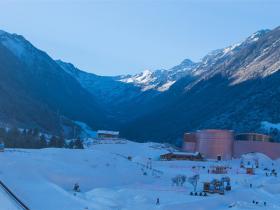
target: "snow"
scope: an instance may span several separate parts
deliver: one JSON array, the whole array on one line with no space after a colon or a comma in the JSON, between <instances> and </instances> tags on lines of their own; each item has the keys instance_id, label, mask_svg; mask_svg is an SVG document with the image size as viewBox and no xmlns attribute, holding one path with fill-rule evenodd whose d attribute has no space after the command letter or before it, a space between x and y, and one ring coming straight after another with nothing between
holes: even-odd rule
<instances>
[{"instance_id":1,"label":"snow","mask_svg":"<svg viewBox=\"0 0 280 210\"><path fill-rule=\"evenodd\" d=\"M82 133L79 135L82 136L84 138L93 138L97 137L97 132L92 130L86 123L79 121L75 121L75 125L76 124L82 129Z\"/></svg>"},{"instance_id":2,"label":"snow","mask_svg":"<svg viewBox=\"0 0 280 210\"><path fill-rule=\"evenodd\" d=\"M163 92L169 89L176 81L169 81L167 82L163 85L161 87L157 88L158 91Z\"/></svg>"},{"instance_id":3,"label":"snow","mask_svg":"<svg viewBox=\"0 0 280 210\"><path fill-rule=\"evenodd\" d=\"M63 209L72 210L144 210L171 210L182 210L186 209L197 210L227 210L229 205L234 205L233 210L258 209L280 209L280 197L279 178L272 176L266 177L263 168L275 168L278 172L280 168L280 161L273 161L261 154L249 154L243 157L245 160L258 158L260 166L256 171L256 175L247 175L244 170L239 168L240 160L236 159L222 162L210 161L197 162L193 161L160 161L158 156L169 152L173 149L163 144L151 143L137 143L126 140L126 143L94 144L88 148L83 150L58 149L52 148L36 150L26 149L8 149L0 155L1 166L0 173L0 179L31 209L50 210L59 210ZM223 165L232 167L225 176L231 177L232 191L226 192L225 195L210 194L206 197L189 195L193 188L188 182L182 187L171 185L171 178L179 174L189 177L199 173L200 177L198 191L202 189L203 181L210 181L214 178L219 178L224 175L208 174L207 169L217 165ZM80 184L81 192L75 194L72 189L75 182ZM261 202L257 205L252 203L252 199ZM160 205L156 205L156 198L160 198ZM0 201L5 199L5 195L0 194ZM148 163L152 165L152 169L146 168ZM263 207L263 201L267 201L267 207ZM254 188L248 187L251 182Z\"/></svg>"},{"instance_id":4,"label":"snow","mask_svg":"<svg viewBox=\"0 0 280 210\"><path fill-rule=\"evenodd\" d=\"M126 83L132 83L137 86L141 86L143 88L140 90L144 91L152 89L156 86L151 84L154 82L155 82L156 78L153 74L153 72L149 70L144 70L144 71L140 73L133 76L131 76L124 78L118 81L120 81Z\"/></svg>"},{"instance_id":5,"label":"snow","mask_svg":"<svg viewBox=\"0 0 280 210\"><path fill-rule=\"evenodd\" d=\"M12 200L5 191L4 189L0 188L0 205L1 209L10 210L21 210L23 209L19 207L15 202L15 201Z\"/></svg>"},{"instance_id":6,"label":"snow","mask_svg":"<svg viewBox=\"0 0 280 210\"><path fill-rule=\"evenodd\" d=\"M193 76L194 74L193 70L198 66L198 63L195 63L188 59L183 60L180 64L169 69L159 69L154 71L148 70L144 70L143 72L134 75L120 76L119 82L120 81L124 83L131 83L135 85L136 86L141 87L142 92L153 89L161 92L167 91L175 82L187 75L189 76Z\"/></svg>"},{"instance_id":7,"label":"snow","mask_svg":"<svg viewBox=\"0 0 280 210\"><path fill-rule=\"evenodd\" d=\"M8 32L6 32L2 30L0 30L0 35L3 35L7 33Z\"/></svg>"},{"instance_id":8,"label":"snow","mask_svg":"<svg viewBox=\"0 0 280 210\"><path fill-rule=\"evenodd\" d=\"M15 34L11 34L3 31L0 31L0 43L4 46L12 53L27 64L32 64L35 58L38 61L42 56L42 54L43 52L35 48L31 43L26 40L25 39L23 36Z\"/></svg>"},{"instance_id":9,"label":"snow","mask_svg":"<svg viewBox=\"0 0 280 210\"><path fill-rule=\"evenodd\" d=\"M240 43L236 43L238 44L235 44L229 47L223 49L224 54L227 54L231 52L236 48L242 44Z\"/></svg>"},{"instance_id":10,"label":"snow","mask_svg":"<svg viewBox=\"0 0 280 210\"><path fill-rule=\"evenodd\" d=\"M18 57L20 58L25 52L25 45L21 42L22 41L16 38L12 38L6 37L2 40L1 39L1 43L6 47L13 53Z\"/></svg>"},{"instance_id":11,"label":"snow","mask_svg":"<svg viewBox=\"0 0 280 210\"><path fill-rule=\"evenodd\" d=\"M119 131L114 131L102 130L98 130L97 133L100 134L106 134L115 135L119 135Z\"/></svg>"},{"instance_id":12,"label":"snow","mask_svg":"<svg viewBox=\"0 0 280 210\"><path fill-rule=\"evenodd\" d=\"M172 152L172 154L179 155L197 155L200 153L198 152L192 152L194 153L190 152Z\"/></svg>"},{"instance_id":13,"label":"snow","mask_svg":"<svg viewBox=\"0 0 280 210\"><path fill-rule=\"evenodd\" d=\"M280 130L280 123L276 123L276 124L268 122L269 121L262 121L261 123L261 127L266 130L269 131L271 129L275 129Z\"/></svg>"}]
</instances>

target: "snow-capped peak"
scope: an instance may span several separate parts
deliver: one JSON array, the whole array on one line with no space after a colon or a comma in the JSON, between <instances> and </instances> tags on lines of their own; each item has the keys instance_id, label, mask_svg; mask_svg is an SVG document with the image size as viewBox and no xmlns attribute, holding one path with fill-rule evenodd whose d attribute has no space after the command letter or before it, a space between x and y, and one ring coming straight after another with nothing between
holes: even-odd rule
<instances>
[{"instance_id":1,"label":"snow-capped peak","mask_svg":"<svg viewBox=\"0 0 280 210\"><path fill-rule=\"evenodd\" d=\"M260 30L254 33L245 40L245 42L249 43L258 41L260 38L268 32L271 30L267 29L263 29L265 30Z\"/></svg>"},{"instance_id":2,"label":"snow-capped peak","mask_svg":"<svg viewBox=\"0 0 280 210\"><path fill-rule=\"evenodd\" d=\"M191 74L190 70L194 69L197 65L197 63L195 63L189 59L185 59L178 65L170 69L161 69L153 71L149 70L145 70L142 72L134 75L120 76L119 82L120 81L126 83L132 83L137 86L141 87L142 91L144 91L152 89L162 92L167 90L179 79L186 75Z\"/></svg>"},{"instance_id":3,"label":"snow-capped peak","mask_svg":"<svg viewBox=\"0 0 280 210\"><path fill-rule=\"evenodd\" d=\"M7 33L6 31L0 30L0 36Z\"/></svg>"},{"instance_id":4,"label":"snow-capped peak","mask_svg":"<svg viewBox=\"0 0 280 210\"><path fill-rule=\"evenodd\" d=\"M128 83L132 83L138 86L139 86L143 87L143 91L153 88L150 84L154 82L156 78L153 76L153 72L150 70L144 70L144 71L140 73L133 76L127 75L129 76L122 76L122 79L120 79L121 82Z\"/></svg>"}]
</instances>

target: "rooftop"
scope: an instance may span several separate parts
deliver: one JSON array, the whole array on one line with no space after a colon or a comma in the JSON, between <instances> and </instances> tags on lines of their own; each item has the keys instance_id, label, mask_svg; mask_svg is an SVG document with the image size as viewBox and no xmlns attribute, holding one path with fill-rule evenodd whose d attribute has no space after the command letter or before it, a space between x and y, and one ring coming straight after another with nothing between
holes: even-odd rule
<instances>
[{"instance_id":1,"label":"rooftop","mask_svg":"<svg viewBox=\"0 0 280 210\"><path fill-rule=\"evenodd\" d=\"M103 130L99 130L98 129L97 134L106 134L115 135L119 135L119 131L115 131Z\"/></svg>"}]
</instances>

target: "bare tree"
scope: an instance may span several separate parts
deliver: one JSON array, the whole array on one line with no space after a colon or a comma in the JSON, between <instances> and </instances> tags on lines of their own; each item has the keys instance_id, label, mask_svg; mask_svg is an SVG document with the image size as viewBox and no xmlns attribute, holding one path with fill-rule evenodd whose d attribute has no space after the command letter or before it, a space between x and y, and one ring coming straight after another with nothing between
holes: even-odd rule
<instances>
[{"instance_id":1,"label":"bare tree","mask_svg":"<svg viewBox=\"0 0 280 210\"><path fill-rule=\"evenodd\" d=\"M192 186L193 184L194 190L195 193L196 191L197 185L199 178L200 178L198 174L193 176L189 178L188 177L188 181Z\"/></svg>"}]
</instances>

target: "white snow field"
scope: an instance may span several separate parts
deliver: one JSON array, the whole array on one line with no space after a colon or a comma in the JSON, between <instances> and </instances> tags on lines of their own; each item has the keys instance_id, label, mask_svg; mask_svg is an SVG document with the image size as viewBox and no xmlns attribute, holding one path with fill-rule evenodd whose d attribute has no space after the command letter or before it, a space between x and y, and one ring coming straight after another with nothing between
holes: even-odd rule
<instances>
[{"instance_id":1,"label":"white snow field","mask_svg":"<svg viewBox=\"0 0 280 210\"><path fill-rule=\"evenodd\" d=\"M272 176L266 176L264 168L275 169L279 172L280 161L273 161L261 154L247 155L247 159L258 158L260 166L256 171L256 175L247 175L244 170L240 168L240 160L234 160L221 163L233 168L225 175L231 177L232 191L226 191L225 195L213 194L206 196L191 196L190 192L194 189L187 181L182 187L172 186L171 178L179 174L190 176L199 173L198 191L202 191L203 181L210 181L214 178L222 177L224 175L208 174L208 167L219 164L214 161L195 162L191 161L159 161L159 155L167 152L163 145L152 143L136 143L128 141L125 143L115 144L111 143L103 144L94 144L88 148L83 150L57 149L52 148L36 150L26 149L6 149L0 156L1 167L0 172L0 179L32 210L154 210L207 210L226 210L231 205L233 210L268 209L280 209L280 178ZM7 203L4 194L0 192L0 209L7 210L17 209ZM79 183L81 192L74 194L73 187L74 183ZM144 167L148 163L152 165L152 170ZM157 197L160 201L160 205L156 205ZM253 200L258 201L258 204L253 204ZM132 156L132 160L128 160L128 156ZM147 160L152 157L152 161ZM267 203L265 207L263 201ZM204 168L197 166L206 166Z\"/></svg>"}]
</instances>

